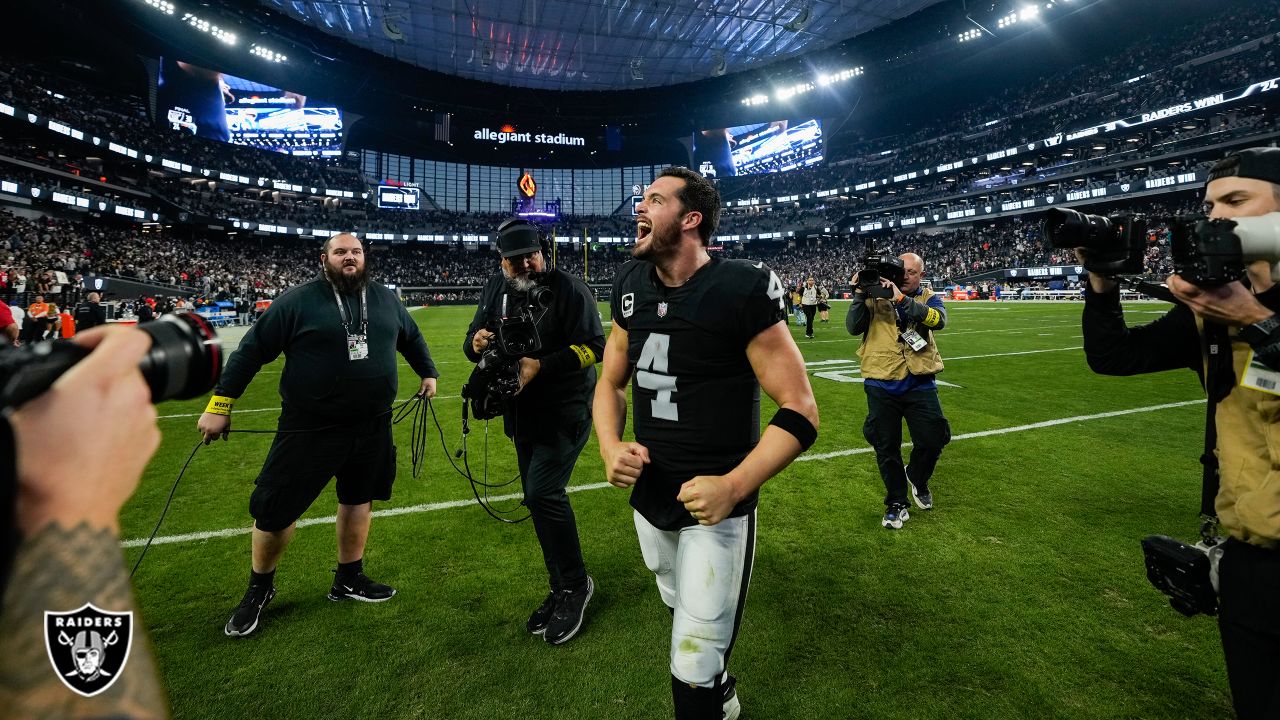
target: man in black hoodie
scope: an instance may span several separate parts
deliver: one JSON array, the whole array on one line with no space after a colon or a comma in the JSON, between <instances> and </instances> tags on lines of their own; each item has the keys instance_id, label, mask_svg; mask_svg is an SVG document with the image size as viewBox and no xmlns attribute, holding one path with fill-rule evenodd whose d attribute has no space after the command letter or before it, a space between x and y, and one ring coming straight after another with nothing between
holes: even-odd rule
<instances>
[{"instance_id":1,"label":"man in black hoodie","mask_svg":"<svg viewBox=\"0 0 1280 720\"><path fill-rule=\"evenodd\" d=\"M421 379L417 394L434 397L438 373L418 327L395 295L382 285L368 280L363 244L352 234L332 236L321 249L322 275L281 295L248 332L228 361L198 428L208 442L229 432L231 408L261 367L284 353L286 361L280 380L281 410L278 432L250 499L250 512L254 519L250 586L224 629L227 636L246 636L257 629L263 608L275 596L274 570L292 536L296 522L334 476L337 480L338 569L328 599L379 602L391 599L396 590L364 576L362 560L371 517L371 501L389 499L396 471L395 448L392 441L391 408L398 389L397 351Z\"/></svg>"}]
</instances>

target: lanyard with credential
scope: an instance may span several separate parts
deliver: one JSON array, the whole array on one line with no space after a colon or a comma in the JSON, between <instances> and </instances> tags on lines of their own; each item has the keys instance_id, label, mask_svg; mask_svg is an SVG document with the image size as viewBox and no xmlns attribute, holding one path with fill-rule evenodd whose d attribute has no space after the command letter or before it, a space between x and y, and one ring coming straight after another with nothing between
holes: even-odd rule
<instances>
[{"instance_id":1,"label":"lanyard with credential","mask_svg":"<svg viewBox=\"0 0 1280 720\"><path fill-rule=\"evenodd\" d=\"M340 314L341 321L345 331L349 336L351 333L347 310L336 288L331 283L331 285ZM361 328L361 335L367 334L367 301L366 288L362 288L360 300Z\"/></svg>"}]
</instances>

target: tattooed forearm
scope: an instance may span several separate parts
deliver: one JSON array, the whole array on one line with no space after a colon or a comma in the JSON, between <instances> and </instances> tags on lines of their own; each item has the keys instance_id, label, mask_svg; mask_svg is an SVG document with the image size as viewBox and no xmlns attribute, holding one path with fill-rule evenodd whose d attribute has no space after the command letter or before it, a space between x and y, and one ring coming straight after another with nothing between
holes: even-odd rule
<instances>
[{"instance_id":1,"label":"tattooed forearm","mask_svg":"<svg viewBox=\"0 0 1280 720\"><path fill-rule=\"evenodd\" d=\"M167 718L167 705L157 677L151 650L136 614L133 632L133 644L119 677L107 690L91 698L81 697L64 685L50 661L44 638L45 611L72 612L88 602L105 611L120 612L134 609L134 602L119 542L114 533L82 524L68 530L53 522L19 545L0 614L0 706L10 718L96 718L100 717Z\"/></svg>"}]
</instances>

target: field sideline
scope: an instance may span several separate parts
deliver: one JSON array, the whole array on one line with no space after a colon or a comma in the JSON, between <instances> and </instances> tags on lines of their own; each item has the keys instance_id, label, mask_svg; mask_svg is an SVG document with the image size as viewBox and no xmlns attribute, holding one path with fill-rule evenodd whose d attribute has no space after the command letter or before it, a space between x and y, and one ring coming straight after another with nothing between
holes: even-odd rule
<instances>
[{"instance_id":1,"label":"field sideline","mask_svg":"<svg viewBox=\"0 0 1280 720\"><path fill-rule=\"evenodd\" d=\"M1138 541L1147 534L1195 534L1204 396L1190 371L1137 378L1095 377L1083 362L1078 304L952 303L950 324L937 341L947 364L940 395L955 436L934 476L935 510L915 513L901 532L880 528L883 488L861 431L865 403L840 303L812 342L793 324L822 413L821 437L809 453L762 489L759 539L751 596L730 669L738 676L745 718L1230 718L1230 701L1214 622L1178 616L1146 581ZM247 500L271 436L241 435L199 450L176 493L167 520L133 581L176 717L649 718L671 716L666 653L670 621L640 556L625 492L605 485L594 436L577 465L572 496L589 569L599 584L582 636L559 648L523 632L524 619L546 594L544 572L531 525L500 525L475 506L469 486L450 467L432 426L426 470L415 480L409 471L408 427L397 426L401 470L392 502L378 504L365 563L370 576L398 587L398 597L380 606L326 601L334 564L333 487L309 511L277 574L278 594L259 633L237 641L221 630L248 577ZM195 444L200 401L168 402L159 409L164 441L121 519L130 564L153 527L178 470ZM459 446L460 387L471 367L459 349L473 308L441 307L414 312L443 373L436 407L450 454ZM265 368L236 406L233 428L273 428L278 364ZM515 454L495 423L487 435L490 482L505 482L515 475ZM473 423L470 464L479 476L486 452L484 423ZM1127 304L1130 323L1147 322L1168 306ZM493 491L497 506L516 508L518 483ZM401 396L417 385L402 365Z\"/></svg>"}]
</instances>

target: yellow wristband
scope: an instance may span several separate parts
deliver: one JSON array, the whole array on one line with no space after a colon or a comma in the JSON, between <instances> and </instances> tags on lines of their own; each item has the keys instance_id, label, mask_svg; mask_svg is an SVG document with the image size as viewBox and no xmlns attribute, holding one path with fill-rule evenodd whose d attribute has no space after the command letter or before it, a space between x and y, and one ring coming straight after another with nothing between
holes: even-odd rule
<instances>
[{"instance_id":1,"label":"yellow wristband","mask_svg":"<svg viewBox=\"0 0 1280 720\"><path fill-rule=\"evenodd\" d=\"M230 416L235 399L233 398L213 395L211 398L205 412L208 413L226 416Z\"/></svg>"},{"instance_id":2,"label":"yellow wristband","mask_svg":"<svg viewBox=\"0 0 1280 720\"><path fill-rule=\"evenodd\" d=\"M595 364L598 360L591 348L583 344L579 345L571 345L570 348L577 356L580 365L580 369L584 369Z\"/></svg>"}]
</instances>

